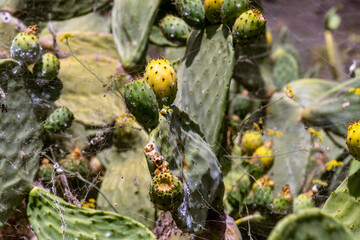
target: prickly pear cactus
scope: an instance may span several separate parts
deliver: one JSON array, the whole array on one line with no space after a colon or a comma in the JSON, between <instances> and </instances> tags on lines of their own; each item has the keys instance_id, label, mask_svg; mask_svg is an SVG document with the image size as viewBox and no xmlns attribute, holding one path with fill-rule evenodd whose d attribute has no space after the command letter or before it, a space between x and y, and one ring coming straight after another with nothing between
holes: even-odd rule
<instances>
[{"instance_id":1,"label":"prickly pear cactus","mask_svg":"<svg viewBox=\"0 0 360 240\"><path fill-rule=\"evenodd\" d=\"M182 19L178 17L172 15L168 15L162 19L159 24L160 28L160 29L166 38L171 41L176 42L185 43L190 33L191 29L191 27Z\"/></svg>"},{"instance_id":2,"label":"prickly pear cactus","mask_svg":"<svg viewBox=\"0 0 360 240\"><path fill-rule=\"evenodd\" d=\"M92 11L95 9L100 10L107 6L111 1L109 0L96 0L91 2L91 4L86 0L82 1L76 0L64 0L54 1L50 4L45 4L47 3L43 1L21 0L17 0L13 1L7 1L2 10L8 11L16 16L21 15L29 21L38 21L39 19L52 20L61 20L68 19L74 17L83 15Z\"/></svg>"},{"instance_id":3,"label":"prickly pear cactus","mask_svg":"<svg viewBox=\"0 0 360 240\"><path fill-rule=\"evenodd\" d=\"M23 199L30 190L36 173L38 168L38 159L43 143L41 136L42 130L41 122L38 120L34 110L34 106L24 86L26 80L33 77L26 67L21 67L18 62L10 59L0 60L0 87L6 96L2 96L0 101L3 107L1 114L0 123L1 128L0 155L1 162L0 169L1 174L0 183L0 225L5 224L15 208Z\"/></svg>"},{"instance_id":4,"label":"prickly pear cactus","mask_svg":"<svg viewBox=\"0 0 360 240\"><path fill-rule=\"evenodd\" d=\"M308 209L295 214L290 215L281 220L275 227L272 232L268 239L271 240L278 240L282 239L291 240L303 240L310 239L315 240L330 239L334 239L354 240L354 239L350 231L347 229L339 222L331 216L321 212L319 209Z\"/></svg>"},{"instance_id":5,"label":"prickly pear cactus","mask_svg":"<svg viewBox=\"0 0 360 240\"><path fill-rule=\"evenodd\" d=\"M31 64L35 62L39 58L41 51L41 47L39 39L36 34L36 30L34 31L31 30L31 26L24 32L22 32L17 35L14 39L11 46L11 57L16 60L22 63L29 64Z\"/></svg>"},{"instance_id":6,"label":"prickly pear cactus","mask_svg":"<svg viewBox=\"0 0 360 240\"><path fill-rule=\"evenodd\" d=\"M42 55L40 59L36 62L33 68L33 74L38 78L46 79L47 80L51 80L57 77L60 67L60 63L57 57L51 53L47 53L43 55Z\"/></svg>"},{"instance_id":7,"label":"prickly pear cactus","mask_svg":"<svg viewBox=\"0 0 360 240\"><path fill-rule=\"evenodd\" d=\"M249 10L241 14L236 20L232 28L235 42L241 45L248 45L254 43L257 39L258 41L265 31L266 24L266 20L263 14L259 11L254 9L255 10Z\"/></svg>"},{"instance_id":8,"label":"prickly pear cactus","mask_svg":"<svg viewBox=\"0 0 360 240\"><path fill-rule=\"evenodd\" d=\"M201 29L201 28L205 27L205 10L203 4L201 0L175 0L176 9L180 15L188 25L197 29Z\"/></svg>"},{"instance_id":9,"label":"prickly pear cactus","mask_svg":"<svg viewBox=\"0 0 360 240\"><path fill-rule=\"evenodd\" d=\"M63 131L68 128L71 127L72 122L74 119L74 117L72 113L67 107L63 106L58 108L55 111L49 115L44 124L44 129L48 131L49 132L56 133L62 131Z\"/></svg>"},{"instance_id":10,"label":"prickly pear cactus","mask_svg":"<svg viewBox=\"0 0 360 240\"><path fill-rule=\"evenodd\" d=\"M233 70L234 52L232 44L232 38L227 28L222 25L212 25L201 31L193 31L188 41L187 49L185 55L178 68L177 72L179 81L178 86L178 93L174 104L181 109L189 113L192 119L199 123L201 129L204 133L207 141L213 148L216 155L220 148L222 134L221 133L228 100L229 86Z\"/></svg>"},{"instance_id":11,"label":"prickly pear cactus","mask_svg":"<svg viewBox=\"0 0 360 240\"><path fill-rule=\"evenodd\" d=\"M222 208L222 201L224 189L219 162L209 146L203 139L203 135L200 130L199 125L194 122L187 113L180 110L174 106L168 110L165 117L161 117L159 125L151 132L148 145L154 144L155 150L164 157L165 161L169 163L170 172L182 180L184 188L184 200L178 209L172 212L173 217L176 222L178 227L187 232L191 232L199 234L203 231L209 210L212 209L216 210ZM147 158L150 171L154 168L152 160Z\"/></svg>"},{"instance_id":12,"label":"prickly pear cactus","mask_svg":"<svg viewBox=\"0 0 360 240\"><path fill-rule=\"evenodd\" d=\"M123 67L130 71L136 70L144 64L148 40L149 35L156 16L156 13L161 1L159 0L151 0L147 1L139 0L115 0L112 13L112 25L115 41Z\"/></svg>"},{"instance_id":13,"label":"prickly pear cactus","mask_svg":"<svg viewBox=\"0 0 360 240\"><path fill-rule=\"evenodd\" d=\"M295 58L290 54L284 54L284 55L278 58L275 62L275 64L273 70L273 80L277 91L281 90L282 88L292 81L297 80L299 77L299 66Z\"/></svg>"},{"instance_id":14,"label":"prickly pear cactus","mask_svg":"<svg viewBox=\"0 0 360 240\"><path fill-rule=\"evenodd\" d=\"M348 229L353 233L355 239L358 239L360 236L360 221L358 217L360 213L360 210L358 206L360 193L359 189L360 183L360 170L358 170L346 179L341 184L330 196L323 207L322 211L332 216L339 221L341 221L345 226ZM357 165L357 170L359 167Z\"/></svg>"},{"instance_id":15,"label":"prickly pear cactus","mask_svg":"<svg viewBox=\"0 0 360 240\"><path fill-rule=\"evenodd\" d=\"M40 188L36 187L30 191L27 207L27 213L32 228L39 239L126 239L156 239L152 232L140 223L127 217L122 216L111 212L106 212L85 208L78 208L74 205L69 204L60 198L55 196Z\"/></svg>"},{"instance_id":16,"label":"prickly pear cactus","mask_svg":"<svg viewBox=\"0 0 360 240\"><path fill-rule=\"evenodd\" d=\"M205 15L209 22L213 24L219 23L221 20L221 9L223 1L224 0L204 0Z\"/></svg>"},{"instance_id":17,"label":"prickly pear cactus","mask_svg":"<svg viewBox=\"0 0 360 240\"><path fill-rule=\"evenodd\" d=\"M305 193L299 195L294 199L293 206L293 211L294 213L300 211L304 209L306 209L314 207L314 203L312 199L312 197Z\"/></svg>"},{"instance_id":18,"label":"prickly pear cactus","mask_svg":"<svg viewBox=\"0 0 360 240\"><path fill-rule=\"evenodd\" d=\"M184 190L181 182L179 178L170 173L160 173L153 178L152 183L150 187L150 196L152 201L157 208L166 211L172 210L173 211L179 207L183 201L184 195Z\"/></svg>"},{"instance_id":19,"label":"prickly pear cactus","mask_svg":"<svg viewBox=\"0 0 360 240\"><path fill-rule=\"evenodd\" d=\"M244 11L245 12L250 9L250 1L248 0L223 0L222 7L221 5L221 10L222 22L227 25L227 26L232 27L237 17L241 15Z\"/></svg>"},{"instance_id":20,"label":"prickly pear cactus","mask_svg":"<svg viewBox=\"0 0 360 240\"><path fill-rule=\"evenodd\" d=\"M144 79L140 79L133 82L131 82L125 85L125 93L124 95L126 104L131 113L133 114L138 122L146 128L151 128L156 126L159 120L159 109L155 94L151 89L149 84Z\"/></svg>"},{"instance_id":21,"label":"prickly pear cactus","mask_svg":"<svg viewBox=\"0 0 360 240\"><path fill-rule=\"evenodd\" d=\"M359 132L360 134L360 129L359 122L355 122L357 123L353 123L349 124L347 133L346 138L346 143L351 154L356 160L360 161L360 145L359 140L360 142L360 137Z\"/></svg>"},{"instance_id":22,"label":"prickly pear cactus","mask_svg":"<svg viewBox=\"0 0 360 240\"><path fill-rule=\"evenodd\" d=\"M160 110L163 105L170 106L174 101L176 96L177 90L177 76L175 71L168 60L164 59L153 60L149 62L145 70L144 78L150 86L156 96L156 99L159 105Z\"/></svg>"}]
</instances>

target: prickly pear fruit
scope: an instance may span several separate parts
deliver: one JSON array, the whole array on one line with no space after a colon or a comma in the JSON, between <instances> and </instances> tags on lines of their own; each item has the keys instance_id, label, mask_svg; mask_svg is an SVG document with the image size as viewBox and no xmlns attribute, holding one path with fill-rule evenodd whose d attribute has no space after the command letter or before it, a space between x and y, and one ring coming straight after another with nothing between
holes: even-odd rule
<instances>
[{"instance_id":1,"label":"prickly pear fruit","mask_svg":"<svg viewBox=\"0 0 360 240\"><path fill-rule=\"evenodd\" d=\"M125 102L127 107L134 116L139 123L146 128L151 128L156 126L159 120L159 109L155 94L151 89L149 84L144 79L140 79L129 83L125 85Z\"/></svg>"},{"instance_id":2,"label":"prickly pear fruit","mask_svg":"<svg viewBox=\"0 0 360 240\"><path fill-rule=\"evenodd\" d=\"M167 15L161 20L159 25L162 32L167 39L171 41L176 42L185 43L190 33L191 29L191 27L182 19L178 17L171 15Z\"/></svg>"},{"instance_id":3,"label":"prickly pear fruit","mask_svg":"<svg viewBox=\"0 0 360 240\"><path fill-rule=\"evenodd\" d=\"M165 59L159 59L149 62L145 70L144 77L154 92L160 108L164 105L169 106L172 104L175 99L177 91L177 78L176 73L172 66L171 66L169 61Z\"/></svg>"},{"instance_id":4,"label":"prickly pear fruit","mask_svg":"<svg viewBox=\"0 0 360 240\"><path fill-rule=\"evenodd\" d=\"M293 200L290 191L289 185L285 185L282 189L282 190L279 194L273 201L273 209L277 211L286 211L291 209L292 202Z\"/></svg>"},{"instance_id":5,"label":"prickly pear fruit","mask_svg":"<svg viewBox=\"0 0 360 240\"><path fill-rule=\"evenodd\" d=\"M236 20L232 28L233 32L234 41L239 44L242 45L248 45L253 43L260 38L265 31L266 24L266 20L263 14L259 11L254 9L255 10L249 10L241 14Z\"/></svg>"},{"instance_id":6,"label":"prickly pear fruit","mask_svg":"<svg viewBox=\"0 0 360 240\"><path fill-rule=\"evenodd\" d=\"M210 22L214 24L219 23L221 20L221 8L223 1L224 0L204 0L205 15L206 17L209 21Z\"/></svg>"},{"instance_id":7,"label":"prickly pear fruit","mask_svg":"<svg viewBox=\"0 0 360 240\"><path fill-rule=\"evenodd\" d=\"M231 100L229 108L229 112L230 114L234 114L238 116L242 119L250 112L253 105L253 102L245 96L241 94L238 94L232 99Z\"/></svg>"},{"instance_id":8,"label":"prickly pear fruit","mask_svg":"<svg viewBox=\"0 0 360 240\"><path fill-rule=\"evenodd\" d=\"M184 192L182 184L179 178L170 173L160 173L154 177L151 185L150 186L150 194L151 200L157 208L166 211L176 210L180 205L183 201L184 196Z\"/></svg>"},{"instance_id":9,"label":"prickly pear fruit","mask_svg":"<svg viewBox=\"0 0 360 240\"><path fill-rule=\"evenodd\" d=\"M346 137L346 143L351 154L356 160L360 161L360 122L356 122L349 125Z\"/></svg>"},{"instance_id":10,"label":"prickly pear fruit","mask_svg":"<svg viewBox=\"0 0 360 240\"><path fill-rule=\"evenodd\" d=\"M49 163L49 160L45 158L45 159L42 160L42 164L39 168L39 174L41 179L46 182L50 182L52 178L53 170L54 172L53 165Z\"/></svg>"},{"instance_id":11,"label":"prickly pear fruit","mask_svg":"<svg viewBox=\"0 0 360 240\"><path fill-rule=\"evenodd\" d=\"M35 62L39 57L41 50L41 45L39 39L36 34L37 32L37 25L33 25L35 26L31 26L23 32L19 33L14 39L12 42L11 49L10 48L11 56L12 58L22 63L29 64L31 64Z\"/></svg>"},{"instance_id":12,"label":"prickly pear fruit","mask_svg":"<svg viewBox=\"0 0 360 240\"><path fill-rule=\"evenodd\" d=\"M273 166L274 160L273 153L272 149L266 146L261 146L257 148L253 154L254 157L260 159L264 167L264 173L265 173Z\"/></svg>"},{"instance_id":13,"label":"prickly pear fruit","mask_svg":"<svg viewBox=\"0 0 360 240\"><path fill-rule=\"evenodd\" d=\"M43 55L42 55L40 59L36 62L33 68L33 74L38 78L49 80L51 80L57 77L60 67L60 63L57 57L51 53L47 53Z\"/></svg>"},{"instance_id":14,"label":"prickly pear fruit","mask_svg":"<svg viewBox=\"0 0 360 240\"><path fill-rule=\"evenodd\" d=\"M241 142L241 147L244 152L245 153L249 156L251 156L256 149L262 145L262 137L260 133L256 131L246 131L242 137Z\"/></svg>"},{"instance_id":15,"label":"prickly pear fruit","mask_svg":"<svg viewBox=\"0 0 360 240\"><path fill-rule=\"evenodd\" d=\"M49 115L44 124L44 128L49 132L56 133L64 130L67 128L71 127L72 122L74 118L73 114L72 113L66 106L62 106L62 107L57 108L54 112Z\"/></svg>"},{"instance_id":16,"label":"prickly pear fruit","mask_svg":"<svg viewBox=\"0 0 360 240\"><path fill-rule=\"evenodd\" d=\"M175 3L176 8L178 12L187 24L195 28L200 29L205 27L205 10L203 4L201 0L176 0Z\"/></svg>"},{"instance_id":17,"label":"prickly pear fruit","mask_svg":"<svg viewBox=\"0 0 360 240\"><path fill-rule=\"evenodd\" d=\"M243 13L250 9L250 5L249 0L223 0L221 11L222 22L226 25L232 27L237 17L241 15Z\"/></svg>"},{"instance_id":18,"label":"prickly pear fruit","mask_svg":"<svg viewBox=\"0 0 360 240\"><path fill-rule=\"evenodd\" d=\"M227 200L230 205L235 209L237 209L241 208L241 204L243 204L243 200L245 199L248 194L250 190L251 182L249 175L243 175L235 184L235 185L232 190L229 191L227 195Z\"/></svg>"},{"instance_id":19,"label":"prickly pear fruit","mask_svg":"<svg viewBox=\"0 0 360 240\"><path fill-rule=\"evenodd\" d=\"M314 207L314 203L312 199L312 191L308 192L310 193L304 193L299 195L294 199L293 206L293 212L297 212L301 210Z\"/></svg>"},{"instance_id":20,"label":"prickly pear fruit","mask_svg":"<svg viewBox=\"0 0 360 240\"><path fill-rule=\"evenodd\" d=\"M253 204L255 208L256 207L265 207L269 206L272 202L273 197L272 194L273 194L274 182L271 178L267 176L263 176L255 182L253 183L252 188L253 193L249 196L248 197L246 201L249 204Z\"/></svg>"}]
</instances>

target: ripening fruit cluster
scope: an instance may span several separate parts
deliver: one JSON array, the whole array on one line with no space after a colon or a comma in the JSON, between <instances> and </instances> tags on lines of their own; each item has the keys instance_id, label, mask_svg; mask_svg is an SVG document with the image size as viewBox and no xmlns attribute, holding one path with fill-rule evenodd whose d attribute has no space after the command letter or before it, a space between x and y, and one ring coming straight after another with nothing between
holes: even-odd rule
<instances>
[{"instance_id":1,"label":"ripening fruit cluster","mask_svg":"<svg viewBox=\"0 0 360 240\"><path fill-rule=\"evenodd\" d=\"M160 30L168 40L178 44L185 43L190 33L191 28L200 29L204 28L210 24L216 24L223 23L232 29L234 41L238 44L243 45L248 45L253 43L259 39L264 35L266 26L266 20L263 14L259 10L252 8L249 0L175 0L175 5L179 16L169 15L165 16L159 23Z\"/></svg>"}]
</instances>

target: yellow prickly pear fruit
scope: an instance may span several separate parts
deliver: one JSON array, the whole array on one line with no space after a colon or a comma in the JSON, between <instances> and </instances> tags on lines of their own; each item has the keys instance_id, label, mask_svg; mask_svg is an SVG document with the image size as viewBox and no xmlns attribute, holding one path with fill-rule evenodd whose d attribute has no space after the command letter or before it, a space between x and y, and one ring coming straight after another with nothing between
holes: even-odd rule
<instances>
[{"instance_id":1,"label":"yellow prickly pear fruit","mask_svg":"<svg viewBox=\"0 0 360 240\"><path fill-rule=\"evenodd\" d=\"M241 142L241 147L244 152L248 155L251 156L256 149L262 145L262 137L260 133L256 131L246 131L243 136Z\"/></svg>"},{"instance_id":2,"label":"yellow prickly pear fruit","mask_svg":"<svg viewBox=\"0 0 360 240\"><path fill-rule=\"evenodd\" d=\"M271 148L271 144L270 142L265 145L258 148L257 148L253 154L253 156L260 159L263 165L264 169L264 173L266 173L273 165L274 161L273 152Z\"/></svg>"},{"instance_id":3,"label":"yellow prickly pear fruit","mask_svg":"<svg viewBox=\"0 0 360 240\"><path fill-rule=\"evenodd\" d=\"M223 0L204 0L205 15L208 20L212 23L217 23L221 21L221 9Z\"/></svg>"},{"instance_id":4,"label":"yellow prickly pear fruit","mask_svg":"<svg viewBox=\"0 0 360 240\"><path fill-rule=\"evenodd\" d=\"M356 122L349 125L346 137L346 143L348 147L349 151L356 160L360 161L360 122Z\"/></svg>"},{"instance_id":5,"label":"yellow prickly pear fruit","mask_svg":"<svg viewBox=\"0 0 360 240\"><path fill-rule=\"evenodd\" d=\"M165 59L159 59L150 61L146 68L144 77L151 87L155 94L160 108L164 105L170 106L175 99L177 91L177 78L176 73L172 66L171 66L169 61Z\"/></svg>"}]
</instances>

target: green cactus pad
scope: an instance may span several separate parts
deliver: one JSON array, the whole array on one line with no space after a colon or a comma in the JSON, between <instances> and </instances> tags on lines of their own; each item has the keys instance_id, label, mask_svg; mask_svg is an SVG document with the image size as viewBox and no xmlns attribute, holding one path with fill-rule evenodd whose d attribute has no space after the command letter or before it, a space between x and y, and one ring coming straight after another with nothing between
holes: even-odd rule
<instances>
[{"instance_id":1,"label":"green cactus pad","mask_svg":"<svg viewBox=\"0 0 360 240\"><path fill-rule=\"evenodd\" d=\"M159 118L159 109L155 94L151 89L150 85L144 79L140 79L129 83L125 85L125 92L124 96L126 105L130 111L135 117L140 124L146 128L151 128L157 125Z\"/></svg>"},{"instance_id":2,"label":"green cactus pad","mask_svg":"<svg viewBox=\"0 0 360 240\"><path fill-rule=\"evenodd\" d=\"M236 20L232 28L233 32L234 40L234 42L239 44L242 45L248 45L253 43L257 40L261 38L265 31L266 24L266 20L262 13L260 11L256 10L248 10L240 15Z\"/></svg>"},{"instance_id":3,"label":"green cactus pad","mask_svg":"<svg viewBox=\"0 0 360 240\"><path fill-rule=\"evenodd\" d=\"M70 110L67 107L63 106L58 108L52 113L49 116L46 120L44 124L44 128L49 132L53 133L57 133L71 127L72 121L74 120L74 116Z\"/></svg>"},{"instance_id":4,"label":"green cactus pad","mask_svg":"<svg viewBox=\"0 0 360 240\"><path fill-rule=\"evenodd\" d=\"M309 196L306 194L300 194L294 199L293 206L293 212L297 212L301 210L310 208L314 207L314 203L311 196Z\"/></svg>"},{"instance_id":5,"label":"green cactus pad","mask_svg":"<svg viewBox=\"0 0 360 240\"><path fill-rule=\"evenodd\" d=\"M176 43L176 42L185 43L191 31L191 27L182 19L178 17L172 15L168 15L161 20L159 25L162 32L167 39Z\"/></svg>"},{"instance_id":6,"label":"green cactus pad","mask_svg":"<svg viewBox=\"0 0 360 240\"><path fill-rule=\"evenodd\" d=\"M284 54L284 55L278 58L275 62L275 64L273 70L273 80L277 91L281 90L282 88L292 81L297 80L299 77L299 65L296 59L290 54Z\"/></svg>"},{"instance_id":7,"label":"green cactus pad","mask_svg":"<svg viewBox=\"0 0 360 240\"><path fill-rule=\"evenodd\" d=\"M200 29L205 27L205 10L203 4L201 0L175 0L176 9L180 15L188 25L197 29Z\"/></svg>"},{"instance_id":8,"label":"green cactus pad","mask_svg":"<svg viewBox=\"0 0 360 240\"><path fill-rule=\"evenodd\" d=\"M58 74L60 67L60 63L57 57L51 53L47 53L43 55L42 55L40 59L36 62L33 68L33 74L38 78L50 80L54 79Z\"/></svg>"},{"instance_id":9,"label":"green cactus pad","mask_svg":"<svg viewBox=\"0 0 360 240\"><path fill-rule=\"evenodd\" d=\"M336 240L340 239L345 240L354 240L352 234L340 223L332 217L328 215L323 213L318 209L307 209L296 214L289 215L280 221L275 227L267 240L309 240L307 239L316 240L321 240L325 239L332 240Z\"/></svg>"},{"instance_id":10,"label":"green cactus pad","mask_svg":"<svg viewBox=\"0 0 360 240\"><path fill-rule=\"evenodd\" d=\"M43 1L21 0L16 0L14 1L7 1L3 9L3 10L8 11L16 16L22 16L23 19L27 19L27 21L33 21L38 22L40 18L44 21L51 20L62 20L69 19L74 17L83 15L90 12L95 11L93 9L100 10L109 5L110 0L93 0L90 5L88 0L60 0L52 1L50 5Z\"/></svg>"},{"instance_id":11,"label":"green cactus pad","mask_svg":"<svg viewBox=\"0 0 360 240\"><path fill-rule=\"evenodd\" d=\"M169 164L170 172L178 177L182 180L184 188L184 201L178 209L172 213L178 227L185 231L200 234L204 228L209 209L221 209L224 190L219 162L209 146L203 139L204 135L201 133L199 125L192 120L187 113L180 110L175 106L172 106L160 120L159 125L151 132L149 142L154 144L156 149L164 158ZM152 162L148 161L150 171Z\"/></svg>"},{"instance_id":12,"label":"green cactus pad","mask_svg":"<svg viewBox=\"0 0 360 240\"><path fill-rule=\"evenodd\" d=\"M177 70L178 78L178 92L174 104L184 111L188 112L193 120L199 123L201 129L204 133L207 141L213 148L215 155L219 153L222 136L222 129L227 105L230 82L233 73L234 53L232 42L232 38L227 28L222 25L212 25L201 31L193 31L188 41L186 53Z\"/></svg>"},{"instance_id":13,"label":"green cactus pad","mask_svg":"<svg viewBox=\"0 0 360 240\"><path fill-rule=\"evenodd\" d=\"M221 9L221 14L223 23L230 27L232 27L237 17L241 15L243 13L250 9L250 1L248 0L223 0L222 6Z\"/></svg>"},{"instance_id":14,"label":"green cactus pad","mask_svg":"<svg viewBox=\"0 0 360 240\"><path fill-rule=\"evenodd\" d=\"M359 216L360 212L359 203L360 190L359 192L360 180L360 170L357 170L341 183L341 184L330 196L323 207L322 211L332 216L336 219L344 224L346 228L350 230L353 234L355 239L360 239L360 220ZM359 169L358 165L355 169Z\"/></svg>"},{"instance_id":15,"label":"green cactus pad","mask_svg":"<svg viewBox=\"0 0 360 240\"><path fill-rule=\"evenodd\" d=\"M170 173L160 173L153 178L152 183L150 187L150 196L152 201L156 207L162 210L167 211L174 211L180 206L183 201L184 196L184 192L181 180L177 177Z\"/></svg>"},{"instance_id":16,"label":"green cactus pad","mask_svg":"<svg viewBox=\"0 0 360 240\"><path fill-rule=\"evenodd\" d=\"M0 28L3 34L0 35L1 46L0 47L1 53L1 57L4 58L10 57L10 48L13 40L19 32L23 31L27 28L26 27L20 20L13 16L8 12L4 11L0 11Z\"/></svg>"},{"instance_id":17,"label":"green cactus pad","mask_svg":"<svg viewBox=\"0 0 360 240\"><path fill-rule=\"evenodd\" d=\"M41 47L39 39L35 34L29 34L24 32L20 32L14 39L12 43L10 51L11 51L11 57L16 60L22 63L29 64L36 62L40 55L41 51Z\"/></svg>"},{"instance_id":18,"label":"green cactus pad","mask_svg":"<svg viewBox=\"0 0 360 240\"><path fill-rule=\"evenodd\" d=\"M140 223L127 217L124 217L114 213L95 210L87 208L78 208L74 205L68 204L64 200L49 193L43 189L35 187L30 193L27 205L27 214L32 228L38 239L112 239L116 240L121 239L156 239L152 232Z\"/></svg>"},{"instance_id":19,"label":"green cactus pad","mask_svg":"<svg viewBox=\"0 0 360 240\"><path fill-rule=\"evenodd\" d=\"M26 67L21 67L18 62L11 59L2 59L0 62L0 87L5 94L6 98L0 100L7 109L1 113L0 124L2 133L0 144L0 157L1 161L0 170L1 174L0 181L0 227L4 224L11 215L16 206L18 206L30 190L39 164L38 158L43 145L41 122L38 120L34 110L34 106L24 87L27 80L33 77Z\"/></svg>"},{"instance_id":20,"label":"green cactus pad","mask_svg":"<svg viewBox=\"0 0 360 240\"><path fill-rule=\"evenodd\" d=\"M204 0L205 15L207 19L208 19L210 23L215 24L221 22L221 9L223 1L224 0Z\"/></svg>"},{"instance_id":21,"label":"green cactus pad","mask_svg":"<svg viewBox=\"0 0 360 240\"><path fill-rule=\"evenodd\" d=\"M160 0L149 0L145 1L141 0L115 0L112 13L112 27L115 41L120 57L122 65L125 69L131 71L138 70L145 62L145 56L148 43L148 38L156 16L157 10L161 2Z\"/></svg>"}]
</instances>

